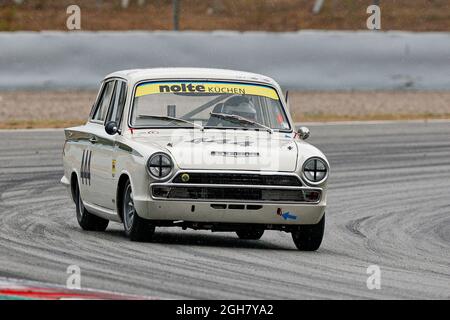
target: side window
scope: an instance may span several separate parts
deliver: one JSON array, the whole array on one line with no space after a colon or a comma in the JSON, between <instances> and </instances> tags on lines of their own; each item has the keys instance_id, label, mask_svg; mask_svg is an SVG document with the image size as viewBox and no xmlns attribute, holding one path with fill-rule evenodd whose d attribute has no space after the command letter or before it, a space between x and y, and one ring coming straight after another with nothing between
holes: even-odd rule
<instances>
[{"instance_id":1,"label":"side window","mask_svg":"<svg viewBox=\"0 0 450 320\"><path fill-rule=\"evenodd\" d=\"M104 121L106 117L109 107L114 90L115 82L117 81L110 81L105 84L104 87L102 94L98 102L97 108L92 119L95 120L100 121Z\"/></svg>"},{"instance_id":2,"label":"side window","mask_svg":"<svg viewBox=\"0 0 450 320\"><path fill-rule=\"evenodd\" d=\"M126 88L127 90L126 82L122 81L117 81L116 89L114 95L114 99L109 112L108 116L107 121L114 121L119 124L121 119L126 99Z\"/></svg>"},{"instance_id":3,"label":"side window","mask_svg":"<svg viewBox=\"0 0 450 320\"><path fill-rule=\"evenodd\" d=\"M274 100L270 100L270 103L267 104L268 109L269 113L270 124L272 128L282 130L289 129L289 124L280 104Z\"/></svg>"}]
</instances>

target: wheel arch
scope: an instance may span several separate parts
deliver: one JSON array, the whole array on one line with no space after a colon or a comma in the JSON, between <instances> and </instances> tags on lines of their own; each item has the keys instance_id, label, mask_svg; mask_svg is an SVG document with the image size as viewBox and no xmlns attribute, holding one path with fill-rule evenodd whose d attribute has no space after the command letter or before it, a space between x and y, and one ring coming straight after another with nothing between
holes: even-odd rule
<instances>
[{"instance_id":1,"label":"wheel arch","mask_svg":"<svg viewBox=\"0 0 450 320\"><path fill-rule=\"evenodd\" d=\"M123 214L122 210L123 206L122 200L123 202L122 196L123 190L125 186L126 181L131 181L129 174L127 172L123 172L120 176L118 181L116 195L116 207L119 218L123 221Z\"/></svg>"},{"instance_id":2,"label":"wheel arch","mask_svg":"<svg viewBox=\"0 0 450 320\"><path fill-rule=\"evenodd\" d=\"M78 179L78 175L74 170L71 174L70 179L70 187L72 199L75 203L76 199L76 189L74 189L78 186L79 182Z\"/></svg>"}]
</instances>

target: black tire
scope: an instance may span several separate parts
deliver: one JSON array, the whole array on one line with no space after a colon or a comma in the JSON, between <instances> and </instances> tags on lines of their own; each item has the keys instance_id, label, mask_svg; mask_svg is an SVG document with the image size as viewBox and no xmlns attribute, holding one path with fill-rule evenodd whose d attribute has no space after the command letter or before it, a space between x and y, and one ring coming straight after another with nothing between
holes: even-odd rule
<instances>
[{"instance_id":1,"label":"black tire","mask_svg":"<svg viewBox=\"0 0 450 320\"><path fill-rule=\"evenodd\" d=\"M131 185L129 180L125 183L121 197L122 214L125 233L128 238L132 241L143 242L147 242L151 240L154 234L155 230L155 226L151 224L148 220L141 218L137 213L134 207L134 202L133 202Z\"/></svg>"},{"instance_id":2,"label":"black tire","mask_svg":"<svg viewBox=\"0 0 450 320\"><path fill-rule=\"evenodd\" d=\"M254 229L252 230L248 229L246 230L242 230L236 231L236 233L240 239L247 240L259 240L263 235L265 230L263 229Z\"/></svg>"},{"instance_id":3,"label":"black tire","mask_svg":"<svg viewBox=\"0 0 450 320\"><path fill-rule=\"evenodd\" d=\"M295 244L298 250L305 251L316 251L320 246L323 238L325 226L325 213L321 220L317 224L313 225L301 225L297 231L292 231L292 237Z\"/></svg>"},{"instance_id":4,"label":"black tire","mask_svg":"<svg viewBox=\"0 0 450 320\"><path fill-rule=\"evenodd\" d=\"M105 231L109 223L109 220L99 217L91 213L85 208L83 203L78 185L76 182L75 190L74 199L76 206L76 212L77 220L80 226L83 230L90 231Z\"/></svg>"}]
</instances>

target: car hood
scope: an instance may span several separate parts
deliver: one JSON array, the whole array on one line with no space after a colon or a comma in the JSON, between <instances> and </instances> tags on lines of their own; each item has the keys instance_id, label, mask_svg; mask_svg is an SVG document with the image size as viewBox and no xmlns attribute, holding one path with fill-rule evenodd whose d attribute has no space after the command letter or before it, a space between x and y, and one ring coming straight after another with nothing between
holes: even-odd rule
<instances>
[{"instance_id":1,"label":"car hood","mask_svg":"<svg viewBox=\"0 0 450 320\"><path fill-rule=\"evenodd\" d=\"M281 133L271 133L260 131L208 130L174 130L169 133L163 133L156 130L137 132L133 134L133 140L138 143L152 148L152 152L156 148L170 154L178 167L187 170L199 170L203 169L218 170L280 171L287 172L292 172L296 170L298 155L298 147L291 134Z\"/></svg>"}]
</instances>

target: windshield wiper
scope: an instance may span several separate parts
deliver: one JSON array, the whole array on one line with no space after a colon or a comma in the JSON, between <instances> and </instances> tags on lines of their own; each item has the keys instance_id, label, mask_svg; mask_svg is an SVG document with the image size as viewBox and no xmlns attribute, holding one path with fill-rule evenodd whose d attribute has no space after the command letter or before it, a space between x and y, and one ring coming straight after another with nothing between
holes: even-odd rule
<instances>
[{"instance_id":1,"label":"windshield wiper","mask_svg":"<svg viewBox=\"0 0 450 320\"><path fill-rule=\"evenodd\" d=\"M230 120L234 120L239 122L240 123L246 123L255 125L265 129L270 133L273 133L273 129L269 127L252 120L236 115L231 114L217 113L211 112L210 115L213 116L223 119Z\"/></svg>"},{"instance_id":2,"label":"windshield wiper","mask_svg":"<svg viewBox=\"0 0 450 320\"><path fill-rule=\"evenodd\" d=\"M197 127L201 128L202 130L204 129L202 125L189 121L184 119L173 117L168 116L150 115L140 115L137 117L142 118L150 118L161 119L165 120L176 121L190 124Z\"/></svg>"}]
</instances>

